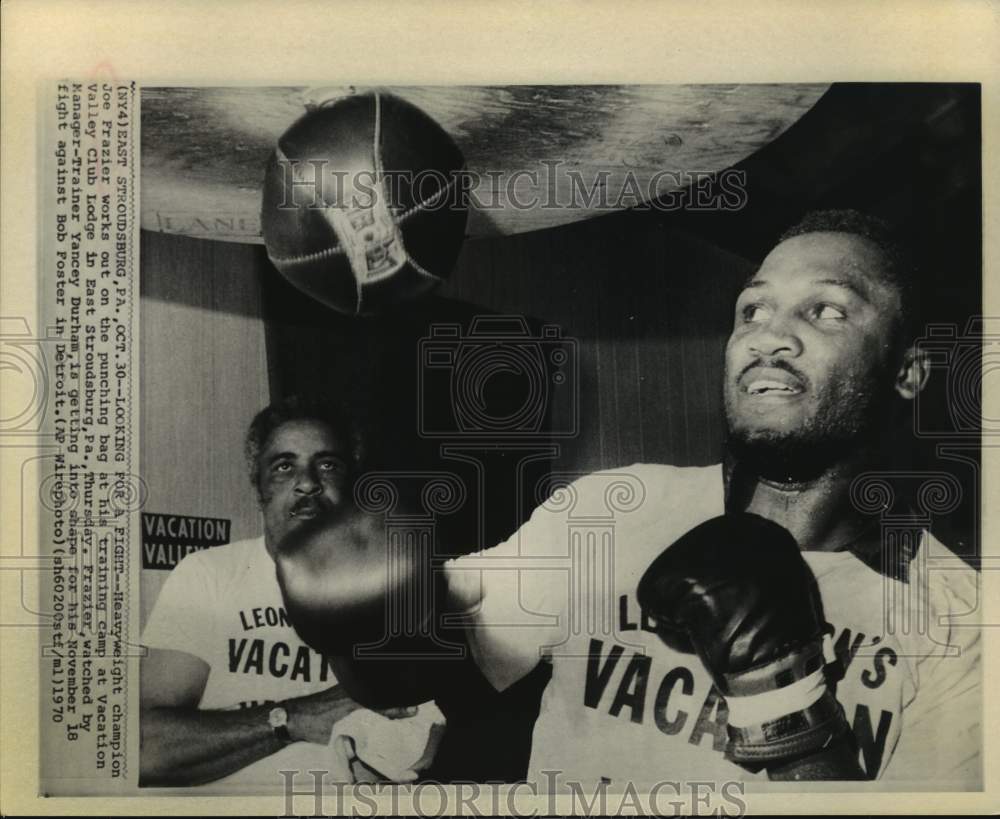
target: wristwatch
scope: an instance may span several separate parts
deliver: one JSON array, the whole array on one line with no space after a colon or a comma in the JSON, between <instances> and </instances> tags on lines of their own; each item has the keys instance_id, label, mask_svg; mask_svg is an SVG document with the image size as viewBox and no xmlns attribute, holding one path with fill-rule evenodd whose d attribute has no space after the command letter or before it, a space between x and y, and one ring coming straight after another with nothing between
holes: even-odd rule
<instances>
[{"instance_id":1,"label":"wristwatch","mask_svg":"<svg viewBox=\"0 0 1000 819\"><path fill-rule=\"evenodd\" d=\"M288 716L287 711L282 707L278 706L271 709L268 716L268 722L273 731L274 735L285 744L291 743L292 740L288 728Z\"/></svg>"}]
</instances>

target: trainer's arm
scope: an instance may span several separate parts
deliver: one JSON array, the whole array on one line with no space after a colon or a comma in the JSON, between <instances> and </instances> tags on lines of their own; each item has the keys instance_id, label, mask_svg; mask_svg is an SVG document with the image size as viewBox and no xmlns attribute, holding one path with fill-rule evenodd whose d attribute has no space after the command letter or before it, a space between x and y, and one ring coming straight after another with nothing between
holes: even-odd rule
<instances>
[{"instance_id":1,"label":"trainer's arm","mask_svg":"<svg viewBox=\"0 0 1000 819\"><path fill-rule=\"evenodd\" d=\"M181 651L151 649L141 664L140 785L195 785L219 779L281 749L284 744L274 733L268 722L268 713L276 704L233 710L198 710L198 706L208 678L209 666L199 658ZM318 694L286 700L280 703L288 713L288 730L293 741L308 741L327 744L334 723L359 707L337 685Z\"/></svg>"}]
</instances>

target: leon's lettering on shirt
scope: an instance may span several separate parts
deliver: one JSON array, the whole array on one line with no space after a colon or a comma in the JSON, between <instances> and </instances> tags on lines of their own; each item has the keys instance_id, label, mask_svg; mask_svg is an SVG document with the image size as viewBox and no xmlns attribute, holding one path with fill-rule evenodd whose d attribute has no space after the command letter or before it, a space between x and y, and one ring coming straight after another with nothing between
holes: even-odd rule
<instances>
[{"instance_id":1,"label":"leon's lettering on shirt","mask_svg":"<svg viewBox=\"0 0 1000 819\"><path fill-rule=\"evenodd\" d=\"M283 607L266 606L240 610L239 615L240 621L245 631L263 627L273 627L278 626L291 628L292 625Z\"/></svg>"}]
</instances>

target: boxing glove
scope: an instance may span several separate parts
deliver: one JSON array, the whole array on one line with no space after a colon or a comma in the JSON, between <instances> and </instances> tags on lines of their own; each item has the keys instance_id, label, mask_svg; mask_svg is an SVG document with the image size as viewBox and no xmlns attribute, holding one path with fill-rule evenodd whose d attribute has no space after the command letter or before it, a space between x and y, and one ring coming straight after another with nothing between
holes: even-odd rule
<instances>
[{"instance_id":1,"label":"boxing glove","mask_svg":"<svg viewBox=\"0 0 1000 819\"><path fill-rule=\"evenodd\" d=\"M649 567L638 585L638 603L655 622L659 637L676 650L697 654L726 700L728 711L727 758L750 768L767 767L805 756L826 747L848 730L847 719L824 675L822 604L816 582L792 535L780 525L753 514L743 513L714 518L692 529L664 551Z\"/></svg>"},{"instance_id":2,"label":"boxing glove","mask_svg":"<svg viewBox=\"0 0 1000 819\"><path fill-rule=\"evenodd\" d=\"M276 551L277 575L289 619L304 642L327 656L338 682L357 703L377 709L418 704L436 698L455 664L442 655L442 641L435 639L432 626L435 601L443 598L443 592L436 593L430 563L430 545L411 538L389 537L383 518L354 509L332 519L318 519L295 529L281 541Z\"/></svg>"}]
</instances>

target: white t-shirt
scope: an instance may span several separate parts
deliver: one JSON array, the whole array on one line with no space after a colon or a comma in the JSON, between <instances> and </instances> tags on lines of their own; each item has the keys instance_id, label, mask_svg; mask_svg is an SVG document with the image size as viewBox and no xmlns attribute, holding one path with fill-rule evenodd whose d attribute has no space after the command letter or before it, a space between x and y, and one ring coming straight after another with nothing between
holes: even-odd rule
<instances>
[{"instance_id":1,"label":"white t-shirt","mask_svg":"<svg viewBox=\"0 0 1000 819\"><path fill-rule=\"evenodd\" d=\"M300 639L287 619L276 575L276 565L266 549L263 536L188 554L171 572L160 593L143 634L143 644L151 648L182 651L197 656L209 665L210 673L199 705L200 709L237 709L311 694L330 688L337 680L324 658ZM332 747L298 741L212 784L248 783L280 786L284 781L278 770L298 770L304 772L295 782L312 781L306 772L313 769L330 771L331 781L351 781L343 759Z\"/></svg>"},{"instance_id":2,"label":"white t-shirt","mask_svg":"<svg viewBox=\"0 0 1000 819\"><path fill-rule=\"evenodd\" d=\"M593 787L603 779L616 791L630 781L640 792L663 780L766 780L766 773L751 774L725 759L726 708L697 657L673 651L658 639L638 608L635 589L646 568L659 553L696 525L725 511L722 466L695 468L637 464L626 469L595 473L558 489L511 538L495 548L459 559L454 566L481 569L486 593L477 618L493 657L547 658L554 669L534 728L529 776L551 790L572 780ZM805 552L803 557L816 575L834 648L847 669L835 692L858 739L860 763L870 777L945 790L981 788L981 675L976 573L926 532L915 531L920 543L905 583L882 575L849 552Z\"/></svg>"}]
</instances>

